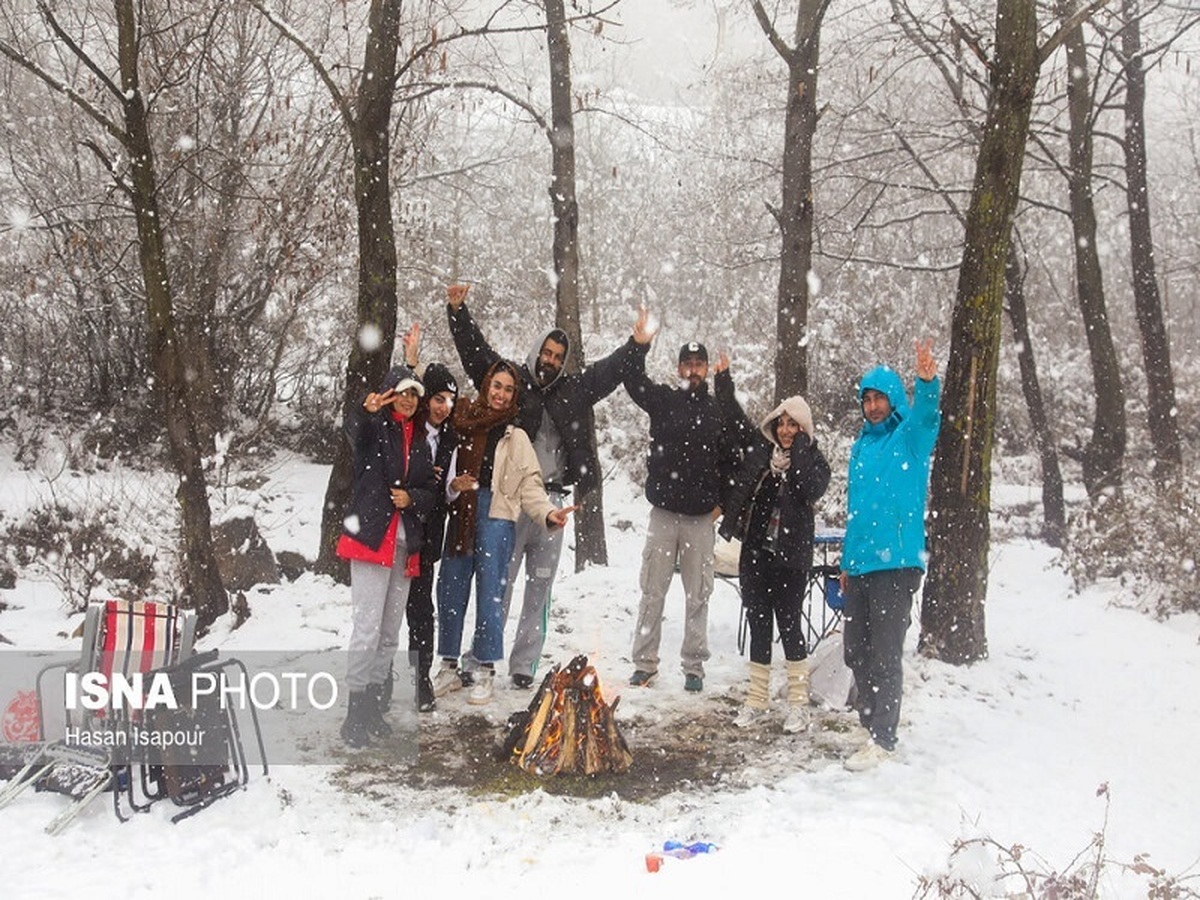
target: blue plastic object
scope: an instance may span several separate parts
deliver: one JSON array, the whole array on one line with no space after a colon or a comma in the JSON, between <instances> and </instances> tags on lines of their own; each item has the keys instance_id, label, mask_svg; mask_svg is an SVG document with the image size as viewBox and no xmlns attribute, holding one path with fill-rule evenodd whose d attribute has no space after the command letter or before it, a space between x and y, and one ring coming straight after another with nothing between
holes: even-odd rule
<instances>
[{"instance_id":1,"label":"blue plastic object","mask_svg":"<svg viewBox=\"0 0 1200 900\"><path fill-rule=\"evenodd\" d=\"M824 587L826 604L831 609L839 612L843 610L845 601L844 595L841 590L839 578L836 576L826 576Z\"/></svg>"},{"instance_id":2,"label":"blue plastic object","mask_svg":"<svg viewBox=\"0 0 1200 900\"><path fill-rule=\"evenodd\" d=\"M664 854L677 858L689 858L693 856L712 852L718 849L716 845L708 842L695 842L688 844L672 840L664 841L663 849Z\"/></svg>"}]
</instances>

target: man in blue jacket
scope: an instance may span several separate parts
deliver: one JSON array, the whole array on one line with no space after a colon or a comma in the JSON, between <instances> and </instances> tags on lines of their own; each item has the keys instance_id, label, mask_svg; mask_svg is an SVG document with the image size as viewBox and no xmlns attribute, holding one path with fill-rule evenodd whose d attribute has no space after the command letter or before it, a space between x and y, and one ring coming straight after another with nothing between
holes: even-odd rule
<instances>
[{"instance_id":1,"label":"man in blue jacket","mask_svg":"<svg viewBox=\"0 0 1200 900\"><path fill-rule=\"evenodd\" d=\"M890 757L896 747L902 688L902 652L914 595L921 582L926 558L924 521L930 461L940 427L938 366L932 352L932 341L917 342L916 379L911 408L900 375L883 365L866 372L858 387L864 422L850 455L848 479L847 523L841 562L841 584L845 599L843 640L845 662L854 674L861 722L871 739L844 763L852 772L867 769Z\"/></svg>"}]
</instances>

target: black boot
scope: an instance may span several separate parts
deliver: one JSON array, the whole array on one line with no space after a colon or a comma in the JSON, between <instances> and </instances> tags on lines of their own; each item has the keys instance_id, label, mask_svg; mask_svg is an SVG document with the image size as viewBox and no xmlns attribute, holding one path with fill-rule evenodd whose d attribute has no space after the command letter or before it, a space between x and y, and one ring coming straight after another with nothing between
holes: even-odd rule
<instances>
[{"instance_id":1,"label":"black boot","mask_svg":"<svg viewBox=\"0 0 1200 900\"><path fill-rule=\"evenodd\" d=\"M368 703L367 695L363 692L350 692L347 717L341 727L340 732L342 738L347 745L353 748L360 748L365 746L369 743L370 737L365 714L365 708Z\"/></svg>"},{"instance_id":2,"label":"black boot","mask_svg":"<svg viewBox=\"0 0 1200 900\"><path fill-rule=\"evenodd\" d=\"M390 666L388 673L382 684L378 701L378 707L381 714L386 713L390 708L394 689L395 671L394 666Z\"/></svg>"},{"instance_id":3,"label":"black boot","mask_svg":"<svg viewBox=\"0 0 1200 900\"><path fill-rule=\"evenodd\" d=\"M385 738L392 734L392 728L383 718L379 703L383 692L383 684L369 684L366 690L364 704L364 716L367 730L372 737Z\"/></svg>"},{"instance_id":4,"label":"black boot","mask_svg":"<svg viewBox=\"0 0 1200 900\"><path fill-rule=\"evenodd\" d=\"M417 689L417 700L419 712L430 712L436 710L436 702L432 682L427 671L418 676Z\"/></svg>"},{"instance_id":5,"label":"black boot","mask_svg":"<svg viewBox=\"0 0 1200 900\"><path fill-rule=\"evenodd\" d=\"M421 652L418 657L417 688L417 703L419 712L430 712L436 710L436 702L430 673L433 660L432 653Z\"/></svg>"}]
</instances>

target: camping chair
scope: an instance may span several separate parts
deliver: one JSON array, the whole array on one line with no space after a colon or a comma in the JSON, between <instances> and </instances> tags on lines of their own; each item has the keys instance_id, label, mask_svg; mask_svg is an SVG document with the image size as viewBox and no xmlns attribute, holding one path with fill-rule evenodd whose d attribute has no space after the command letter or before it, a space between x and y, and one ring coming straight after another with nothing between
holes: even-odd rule
<instances>
[{"instance_id":1,"label":"camping chair","mask_svg":"<svg viewBox=\"0 0 1200 900\"><path fill-rule=\"evenodd\" d=\"M117 684L147 687L160 672L173 680L202 669L223 674L226 667L242 665L235 660L215 662L216 651L193 656L196 616L171 604L118 600L90 603L84 620L82 652L78 661L44 667L36 678L40 747L0 794L0 808L8 805L28 787L65 793L73 802L46 827L47 834L60 834L100 793L112 792L115 815L123 822L122 799L135 811L146 811L154 801L170 795L180 805L194 805L246 783L248 772L233 709L211 718L215 728L213 742L222 748L233 745L232 775L216 778L210 770L200 786L176 773L189 762L171 758L163 747L141 745L135 736L165 726L156 708L141 709L136 696L118 691ZM52 741L46 739L47 693L55 683L64 699L63 737ZM95 703L68 702L68 679L73 679L73 699L78 701L85 674L109 688L108 696ZM262 752L262 741L255 715L254 724ZM188 697L190 691L174 691L176 696ZM47 678L57 670L61 680ZM213 765L191 767L212 770Z\"/></svg>"}]
</instances>

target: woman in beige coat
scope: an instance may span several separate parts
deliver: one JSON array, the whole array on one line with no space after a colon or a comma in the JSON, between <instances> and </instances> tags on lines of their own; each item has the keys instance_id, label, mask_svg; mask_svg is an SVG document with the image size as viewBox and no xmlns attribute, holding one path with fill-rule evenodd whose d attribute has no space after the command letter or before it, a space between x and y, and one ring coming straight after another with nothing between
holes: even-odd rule
<instances>
[{"instance_id":1,"label":"woman in beige coat","mask_svg":"<svg viewBox=\"0 0 1200 900\"><path fill-rule=\"evenodd\" d=\"M574 507L558 508L548 499L534 450L526 432L512 424L517 410L518 374L511 364L501 359L488 368L480 395L454 411L453 424L460 437L447 482L450 516L437 587L438 627L438 652L443 664L434 681L434 694L440 696L463 685L458 668L467 605L473 579L476 596L475 626L471 654L482 666L473 673L473 687L467 702L479 705L488 703L493 695L494 663L503 658L503 602L518 513L523 512L549 529L563 527Z\"/></svg>"}]
</instances>

